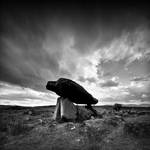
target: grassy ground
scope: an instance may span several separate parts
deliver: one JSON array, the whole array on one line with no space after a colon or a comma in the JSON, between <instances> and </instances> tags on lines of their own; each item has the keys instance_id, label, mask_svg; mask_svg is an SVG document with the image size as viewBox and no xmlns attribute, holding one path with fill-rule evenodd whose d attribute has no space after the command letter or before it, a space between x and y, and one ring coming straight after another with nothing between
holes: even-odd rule
<instances>
[{"instance_id":1,"label":"grassy ground","mask_svg":"<svg viewBox=\"0 0 150 150\"><path fill-rule=\"evenodd\" d=\"M0 149L5 150L43 150L81 150L79 149L86 150L150 150L150 108L124 108L118 112L117 111L113 111L112 107L94 107L101 114L99 117L90 119L82 122L73 122L57 123L51 119L55 107L38 107L32 108L22 107L0 106L0 121Z\"/></svg>"}]
</instances>

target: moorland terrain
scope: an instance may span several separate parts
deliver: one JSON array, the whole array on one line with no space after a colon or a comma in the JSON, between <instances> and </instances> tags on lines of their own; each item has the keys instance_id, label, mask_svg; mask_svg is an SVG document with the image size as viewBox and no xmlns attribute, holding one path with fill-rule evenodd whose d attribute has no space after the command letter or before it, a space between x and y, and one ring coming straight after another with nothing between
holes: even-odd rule
<instances>
[{"instance_id":1,"label":"moorland terrain","mask_svg":"<svg viewBox=\"0 0 150 150\"><path fill-rule=\"evenodd\" d=\"M30 107L12 106L4 106L0 105L0 149L5 150L81 150L79 149L86 150L150 150L150 107L124 107L118 111L114 110L112 106L97 106L93 107L98 111L99 114L96 118L92 117L88 120L72 122L57 122L52 120L52 116L54 111L55 106Z\"/></svg>"}]
</instances>

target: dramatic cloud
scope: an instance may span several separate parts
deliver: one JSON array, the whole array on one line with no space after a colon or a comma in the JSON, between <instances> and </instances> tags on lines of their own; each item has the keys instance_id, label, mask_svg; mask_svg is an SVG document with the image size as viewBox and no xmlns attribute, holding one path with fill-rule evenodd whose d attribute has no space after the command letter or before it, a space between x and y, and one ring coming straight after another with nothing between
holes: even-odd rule
<instances>
[{"instance_id":1,"label":"dramatic cloud","mask_svg":"<svg viewBox=\"0 0 150 150\"><path fill-rule=\"evenodd\" d=\"M48 105L53 105L55 103L57 96L55 94L51 93L40 92L29 88L23 88L19 86L16 86L12 85L2 82L0 82L0 96L1 102L0 100L0 105L20 105L31 106Z\"/></svg>"},{"instance_id":2,"label":"dramatic cloud","mask_svg":"<svg viewBox=\"0 0 150 150\"><path fill-rule=\"evenodd\" d=\"M150 75L145 75L147 76L140 77L140 76L136 77L132 77L134 78L130 80L132 81L138 81L136 82L141 81L150 81Z\"/></svg>"},{"instance_id":3,"label":"dramatic cloud","mask_svg":"<svg viewBox=\"0 0 150 150\"><path fill-rule=\"evenodd\" d=\"M118 78L119 77L113 77L112 79L104 81L103 83L100 83L101 87L114 87L119 85Z\"/></svg>"},{"instance_id":4,"label":"dramatic cloud","mask_svg":"<svg viewBox=\"0 0 150 150\"><path fill-rule=\"evenodd\" d=\"M118 83L117 83L113 81L109 80L109 81L104 82L106 83L101 84L102 87L109 87L118 86Z\"/></svg>"},{"instance_id":5,"label":"dramatic cloud","mask_svg":"<svg viewBox=\"0 0 150 150\"><path fill-rule=\"evenodd\" d=\"M96 81L96 79L92 77L90 78L85 78L81 76L79 76L78 80L82 82L84 82L88 81L90 83L95 83Z\"/></svg>"},{"instance_id":6,"label":"dramatic cloud","mask_svg":"<svg viewBox=\"0 0 150 150\"><path fill-rule=\"evenodd\" d=\"M149 23L150 23L147 5L127 6L124 4L114 4L112 5L87 2L83 3L68 3L62 2L45 4L22 2L16 3L3 3L1 13L1 29L0 42L1 46L0 53L0 82L9 85L7 86L0 85L1 99L6 99L10 101L15 99L19 101L23 100L29 103L29 99L42 99L36 92L44 92L43 99L48 100L47 99L45 86L48 80L56 80L61 77L73 79L82 85L97 98L104 99L122 99L122 101L126 101L126 97L135 98L143 98L135 91L139 90L141 94L149 89L149 85L141 83L148 81L148 75L150 71L149 67L150 63L150 30ZM28 90L33 94L23 94ZM11 90L7 93L8 87L11 86ZM135 97L130 96L134 93L134 94L139 96ZM22 93L21 94L17 94L17 90ZM20 89L15 90L16 86ZM30 90L37 91L35 92L31 92ZM138 81L142 81L139 83L135 83Z\"/></svg>"}]
</instances>

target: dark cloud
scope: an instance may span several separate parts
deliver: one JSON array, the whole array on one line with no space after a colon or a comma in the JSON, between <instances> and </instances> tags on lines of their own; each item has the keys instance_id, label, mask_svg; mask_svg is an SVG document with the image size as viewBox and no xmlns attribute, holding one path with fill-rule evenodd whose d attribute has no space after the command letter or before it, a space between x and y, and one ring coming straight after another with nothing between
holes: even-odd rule
<instances>
[{"instance_id":1,"label":"dark cloud","mask_svg":"<svg viewBox=\"0 0 150 150\"><path fill-rule=\"evenodd\" d=\"M43 47L43 39L41 33L40 35L34 34L33 30L32 29L34 28L29 29L25 27L26 26L22 27L17 23L15 24L11 22L9 22L8 26L4 28L10 29L8 33L4 33L1 37L1 50L0 61L1 71L0 80L13 83L27 87L38 88L36 89L43 88L44 81L45 82L46 82L43 76L42 75L42 70L46 69L50 71L52 75L56 73L58 71L59 67L58 60L61 56L57 53L53 53L53 55L49 54Z\"/></svg>"},{"instance_id":2,"label":"dark cloud","mask_svg":"<svg viewBox=\"0 0 150 150\"><path fill-rule=\"evenodd\" d=\"M145 81L149 81L150 79L150 75L146 75L146 76L141 77L143 76L137 76L132 78L131 81L137 81L135 82Z\"/></svg>"},{"instance_id":3,"label":"dark cloud","mask_svg":"<svg viewBox=\"0 0 150 150\"><path fill-rule=\"evenodd\" d=\"M123 77L128 75L129 74L128 71L125 70L124 67L125 69L126 60L124 59L122 60L117 61L113 60L104 60L106 61L100 60L100 61L98 65L97 66L97 72L99 79L104 78L110 78L112 76L119 76Z\"/></svg>"},{"instance_id":4,"label":"dark cloud","mask_svg":"<svg viewBox=\"0 0 150 150\"><path fill-rule=\"evenodd\" d=\"M107 76L112 76L111 72L106 72L102 75L106 77Z\"/></svg>"},{"instance_id":5,"label":"dark cloud","mask_svg":"<svg viewBox=\"0 0 150 150\"><path fill-rule=\"evenodd\" d=\"M16 2L2 3L1 16L1 31L0 42L1 46L0 53L0 68L1 72L0 76L0 80L27 87L43 90L47 80L55 79L61 76L72 77L70 70L60 68L60 60L63 59L63 50L62 43L66 37L66 33L74 37L74 42L71 48L77 51L81 55L85 55L92 51L110 44L114 39L121 36L122 32L131 32L143 24L147 24L148 20L147 5L128 6L123 4L116 4L100 4L97 2L88 2L84 1L80 3L56 2L43 3L37 2ZM118 86L118 83L112 81L102 84L103 87L112 86ZM94 78L81 79L91 82L95 82ZM71 68L75 68L73 63Z\"/></svg>"},{"instance_id":6,"label":"dark cloud","mask_svg":"<svg viewBox=\"0 0 150 150\"><path fill-rule=\"evenodd\" d=\"M86 82L87 81L90 83L95 83L96 81L97 80L93 77L89 78L91 77L87 78L84 78L86 77L79 76L78 80L82 82Z\"/></svg>"},{"instance_id":7,"label":"dark cloud","mask_svg":"<svg viewBox=\"0 0 150 150\"><path fill-rule=\"evenodd\" d=\"M119 84L120 83L115 81L109 80L105 81L105 82L100 84L101 87L117 87Z\"/></svg>"}]
</instances>

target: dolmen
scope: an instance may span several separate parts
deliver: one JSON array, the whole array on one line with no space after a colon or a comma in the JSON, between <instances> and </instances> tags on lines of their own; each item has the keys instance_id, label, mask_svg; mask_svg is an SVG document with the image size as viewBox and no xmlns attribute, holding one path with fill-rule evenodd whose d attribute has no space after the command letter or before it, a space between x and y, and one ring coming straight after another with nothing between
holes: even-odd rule
<instances>
[{"instance_id":1,"label":"dolmen","mask_svg":"<svg viewBox=\"0 0 150 150\"><path fill-rule=\"evenodd\" d=\"M60 78L56 81L48 81L46 87L46 89L56 93L56 94L60 96L57 100L57 102L55 110L53 117L54 120L76 120L80 118L84 119L84 117L87 118L93 115L94 116L98 115L97 114L96 110L93 109L91 105L94 104L95 104L99 101L95 98L89 93L80 85L73 81L69 79L64 78ZM74 105L74 103L79 104L87 104L86 109L81 109L81 106L79 109L78 105Z\"/></svg>"}]
</instances>

